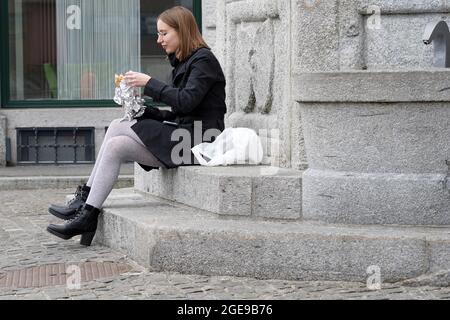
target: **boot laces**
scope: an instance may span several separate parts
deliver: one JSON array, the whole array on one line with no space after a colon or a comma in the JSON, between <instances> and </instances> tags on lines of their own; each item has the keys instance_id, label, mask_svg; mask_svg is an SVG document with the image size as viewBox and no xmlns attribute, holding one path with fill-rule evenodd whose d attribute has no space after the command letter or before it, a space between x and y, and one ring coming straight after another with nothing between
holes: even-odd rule
<instances>
[{"instance_id":1,"label":"boot laces","mask_svg":"<svg viewBox=\"0 0 450 320\"><path fill-rule=\"evenodd\" d=\"M83 207L79 208L75 211L75 215L71 218L65 221L66 224L68 224L74 221L79 218L82 214L83 211L82 208Z\"/></svg>"},{"instance_id":2,"label":"boot laces","mask_svg":"<svg viewBox=\"0 0 450 320\"><path fill-rule=\"evenodd\" d=\"M83 192L82 187L80 186L78 186L74 194L74 196L70 201L69 199L68 205L70 205L74 202L82 198Z\"/></svg>"}]
</instances>

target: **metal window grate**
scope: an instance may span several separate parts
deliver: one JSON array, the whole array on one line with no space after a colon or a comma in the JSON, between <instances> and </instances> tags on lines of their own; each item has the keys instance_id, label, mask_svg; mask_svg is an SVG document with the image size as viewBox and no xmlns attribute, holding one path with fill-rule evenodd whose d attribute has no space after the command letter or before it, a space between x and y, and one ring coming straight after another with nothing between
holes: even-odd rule
<instances>
[{"instance_id":1,"label":"metal window grate","mask_svg":"<svg viewBox=\"0 0 450 320\"><path fill-rule=\"evenodd\" d=\"M78 164L93 163L95 160L94 128L17 128L17 164Z\"/></svg>"}]
</instances>

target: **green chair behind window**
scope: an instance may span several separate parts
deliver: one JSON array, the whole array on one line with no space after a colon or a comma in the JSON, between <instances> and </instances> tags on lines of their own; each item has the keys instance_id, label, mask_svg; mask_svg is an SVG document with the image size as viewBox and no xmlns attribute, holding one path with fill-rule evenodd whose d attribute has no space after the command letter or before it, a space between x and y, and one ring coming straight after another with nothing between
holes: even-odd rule
<instances>
[{"instance_id":1,"label":"green chair behind window","mask_svg":"<svg viewBox=\"0 0 450 320\"><path fill-rule=\"evenodd\" d=\"M46 62L43 66L46 79L51 93L51 97L55 99L57 98L57 78L55 70L52 64Z\"/></svg>"}]
</instances>

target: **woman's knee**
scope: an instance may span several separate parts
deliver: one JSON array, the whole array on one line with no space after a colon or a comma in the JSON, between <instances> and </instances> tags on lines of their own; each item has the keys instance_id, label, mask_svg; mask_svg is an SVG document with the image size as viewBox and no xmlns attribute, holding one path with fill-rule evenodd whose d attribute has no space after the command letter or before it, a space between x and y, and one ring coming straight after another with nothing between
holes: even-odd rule
<instances>
[{"instance_id":1,"label":"woman's knee","mask_svg":"<svg viewBox=\"0 0 450 320\"><path fill-rule=\"evenodd\" d=\"M116 136L126 135L129 126L127 123L120 121L123 119L115 119L111 121L111 122L106 133L106 137L109 139Z\"/></svg>"},{"instance_id":2,"label":"woman's knee","mask_svg":"<svg viewBox=\"0 0 450 320\"><path fill-rule=\"evenodd\" d=\"M118 159L119 160L123 160L128 157L130 150L129 151L130 143L133 143L132 139L128 137L124 136L114 136L116 137L111 137L106 143L105 150L109 155Z\"/></svg>"}]
</instances>

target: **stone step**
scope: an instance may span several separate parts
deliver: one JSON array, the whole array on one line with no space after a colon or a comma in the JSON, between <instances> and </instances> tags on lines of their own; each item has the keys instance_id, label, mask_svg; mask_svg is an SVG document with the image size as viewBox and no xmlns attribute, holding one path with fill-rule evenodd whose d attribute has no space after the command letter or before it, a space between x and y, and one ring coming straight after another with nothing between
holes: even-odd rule
<instances>
[{"instance_id":1,"label":"stone step","mask_svg":"<svg viewBox=\"0 0 450 320\"><path fill-rule=\"evenodd\" d=\"M383 282L394 282L418 277L441 270L450 269L450 228L439 227L371 226L338 225L313 222L259 219L255 220L248 217L226 217L129 189L113 190L104 207L104 213L100 219L95 241L128 254L133 259L153 271L172 271L190 274L211 275L227 275L277 279L367 281L371 275L376 280L378 270Z\"/></svg>"},{"instance_id":2,"label":"stone step","mask_svg":"<svg viewBox=\"0 0 450 320\"><path fill-rule=\"evenodd\" d=\"M26 177L0 177L0 191L13 190L47 189L55 189L74 188L78 185L84 184L88 180L89 176L32 176ZM131 188L134 184L134 175L120 175L115 185L115 188Z\"/></svg>"},{"instance_id":3,"label":"stone step","mask_svg":"<svg viewBox=\"0 0 450 320\"><path fill-rule=\"evenodd\" d=\"M193 207L210 211L222 215L261 217L281 219L301 219L302 195L302 171L267 166L235 165L222 167L187 166L166 170L162 169L145 172L139 166L135 166L135 188L146 193L185 204Z\"/></svg>"}]
</instances>

